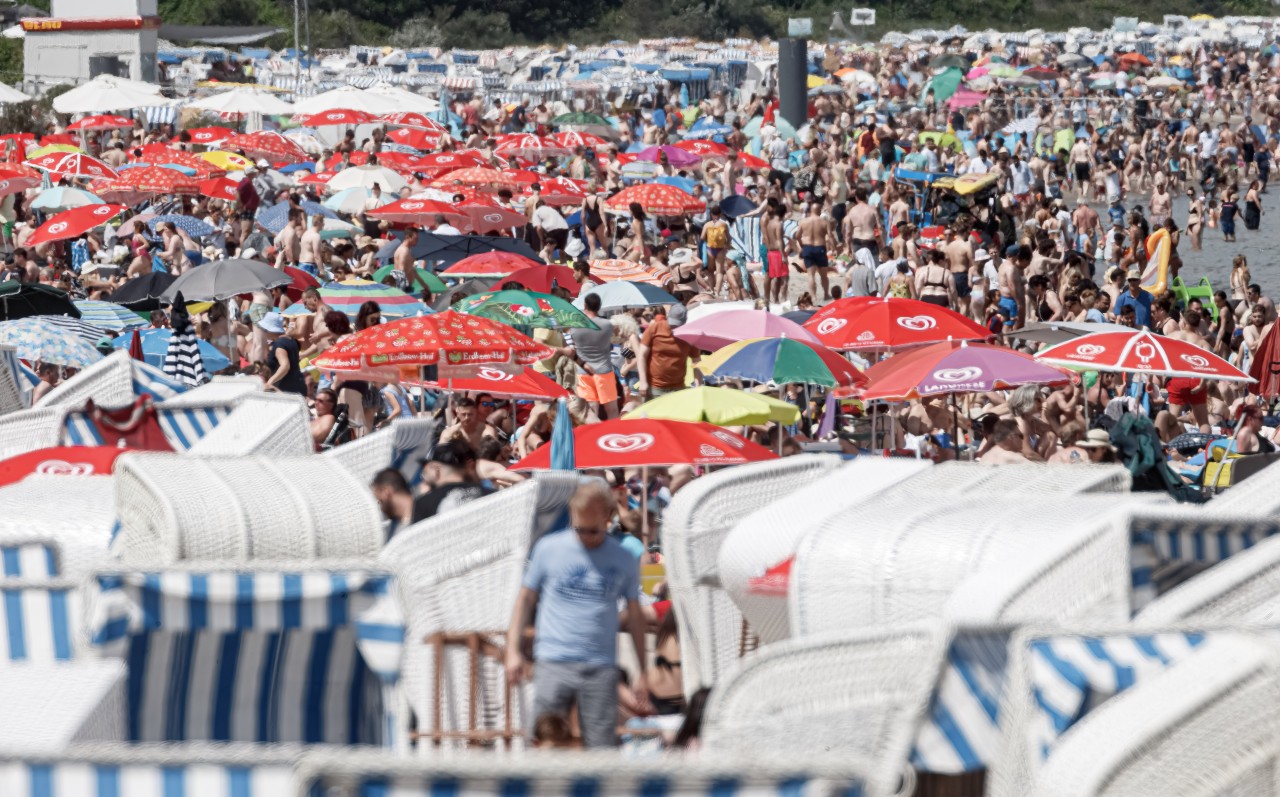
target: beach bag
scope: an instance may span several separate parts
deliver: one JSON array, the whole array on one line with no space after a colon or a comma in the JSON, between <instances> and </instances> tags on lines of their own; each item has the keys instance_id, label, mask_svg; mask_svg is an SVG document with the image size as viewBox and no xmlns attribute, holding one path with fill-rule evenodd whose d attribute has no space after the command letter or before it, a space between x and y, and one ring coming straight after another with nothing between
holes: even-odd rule
<instances>
[{"instance_id":1,"label":"beach bag","mask_svg":"<svg viewBox=\"0 0 1280 797\"><path fill-rule=\"evenodd\" d=\"M586 248L580 237L575 233L570 233L564 251L567 256L571 258L576 258L584 252Z\"/></svg>"},{"instance_id":2,"label":"beach bag","mask_svg":"<svg viewBox=\"0 0 1280 797\"><path fill-rule=\"evenodd\" d=\"M110 410L97 406L90 400L86 406L85 413L93 422L97 428L105 446L150 451L169 451L173 450L159 422L157 413L150 396L140 396L130 405L120 409Z\"/></svg>"}]
</instances>

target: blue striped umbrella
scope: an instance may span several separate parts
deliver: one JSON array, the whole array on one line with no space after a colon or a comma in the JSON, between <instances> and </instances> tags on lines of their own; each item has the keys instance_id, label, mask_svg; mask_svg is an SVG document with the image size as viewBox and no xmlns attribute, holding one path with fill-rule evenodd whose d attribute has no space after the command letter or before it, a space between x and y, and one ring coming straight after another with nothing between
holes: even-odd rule
<instances>
[{"instance_id":1,"label":"blue striped umbrella","mask_svg":"<svg viewBox=\"0 0 1280 797\"><path fill-rule=\"evenodd\" d=\"M289 203L283 202L266 208L260 208L256 217L256 221L273 235L277 234L282 231L288 222L288 214L291 207ZM320 204L308 200L304 200L299 203L303 211L309 216L320 214L328 218L338 219L337 214Z\"/></svg>"},{"instance_id":2,"label":"blue striped umbrella","mask_svg":"<svg viewBox=\"0 0 1280 797\"><path fill-rule=\"evenodd\" d=\"M150 329L140 332L143 350L144 362L162 370L172 335L172 329ZM230 363L227 355L208 342L200 340L197 345L206 371L216 372L226 368ZM120 349L127 349L132 339L132 333L128 333L112 339L113 347Z\"/></svg>"},{"instance_id":3,"label":"blue striped umbrella","mask_svg":"<svg viewBox=\"0 0 1280 797\"><path fill-rule=\"evenodd\" d=\"M179 229L185 232L193 238L200 238L204 236L213 234L215 230L212 226L202 220L189 216L172 214L156 215L145 223L154 232L160 223L172 223Z\"/></svg>"},{"instance_id":4,"label":"blue striped umbrella","mask_svg":"<svg viewBox=\"0 0 1280 797\"><path fill-rule=\"evenodd\" d=\"M132 311L120 305L109 302L97 300L78 300L73 303L81 310L81 320L94 326L109 330L126 330L139 329L147 326L148 322Z\"/></svg>"}]
</instances>

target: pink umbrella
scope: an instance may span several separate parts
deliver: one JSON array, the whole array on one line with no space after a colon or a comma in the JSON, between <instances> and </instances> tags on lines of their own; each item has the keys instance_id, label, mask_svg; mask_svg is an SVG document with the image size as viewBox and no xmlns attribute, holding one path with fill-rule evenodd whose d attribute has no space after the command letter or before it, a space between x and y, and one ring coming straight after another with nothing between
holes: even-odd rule
<instances>
[{"instance_id":1,"label":"pink umbrella","mask_svg":"<svg viewBox=\"0 0 1280 797\"><path fill-rule=\"evenodd\" d=\"M965 80L974 80L989 74L989 69L985 67L975 67L965 74Z\"/></svg>"},{"instance_id":2,"label":"pink umbrella","mask_svg":"<svg viewBox=\"0 0 1280 797\"><path fill-rule=\"evenodd\" d=\"M980 105L986 98L986 94L979 92L966 89L959 89L949 100L951 110L959 108Z\"/></svg>"},{"instance_id":3,"label":"pink umbrella","mask_svg":"<svg viewBox=\"0 0 1280 797\"><path fill-rule=\"evenodd\" d=\"M821 341L809 331L794 322L764 310L742 309L712 314L688 323L676 330L676 336L704 351L715 351L730 344L743 340L759 338L786 338L822 346Z\"/></svg>"},{"instance_id":4,"label":"pink umbrella","mask_svg":"<svg viewBox=\"0 0 1280 797\"><path fill-rule=\"evenodd\" d=\"M660 154L666 154L667 160L671 165L679 167L691 166L701 162L701 157L671 145L655 146L647 148L636 154L636 160L654 162L660 162Z\"/></svg>"}]
</instances>

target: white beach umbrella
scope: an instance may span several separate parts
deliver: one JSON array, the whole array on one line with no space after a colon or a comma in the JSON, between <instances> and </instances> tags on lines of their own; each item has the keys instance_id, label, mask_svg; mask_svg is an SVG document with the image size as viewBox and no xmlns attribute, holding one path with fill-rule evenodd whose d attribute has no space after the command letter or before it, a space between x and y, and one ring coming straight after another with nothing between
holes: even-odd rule
<instances>
[{"instance_id":1,"label":"white beach umbrella","mask_svg":"<svg viewBox=\"0 0 1280 797\"><path fill-rule=\"evenodd\" d=\"M16 89L4 84L0 84L0 103L17 103L29 101L31 98L27 95Z\"/></svg>"},{"instance_id":2,"label":"white beach umbrella","mask_svg":"<svg viewBox=\"0 0 1280 797\"><path fill-rule=\"evenodd\" d=\"M170 105L171 101L160 96L160 86L106 75L101 75L86 83L76 87L53 99L54 110L63 114L86 113L98 113Z\"/></svg>"},{"instance_id":3,"label":"white beach umbrella","mask_svg":"<svg viewBox=\"0 0 1280 797\"><path fill-rule=\"evenodd\" d=\"M373 95L395 102L399 111L423 113L432 113L439 110L439 103L433 99L387 83L380 83L364 91L366 94Z\"/></svg>"},{"instance_id":4,"label":"white beach umbrella","mask_svg":"<svg viewBox=\"0 0 1280 797\"><path fill-rule=\"evenodd\" d=\"M310 114L339 109L347 109L361 111L374 115L405 110L397 100L375 94L350 86L344 86L301 100L294 107L294 112L300 114Z\"/></svg>"},{"instance_id":5,"label":"white beach umbrella","mask_svg":"<svg viewBox=\"0 0 1280 797\"><path fill-rule=\"evenodd\" d=\"M280 115L293 113L295 107L268 92L255 89L236 88L231 90L213 95L187 104L188 108L231 114L259 113L266 115Z\"/></svg>"},{"instance_id":6,"label":"white beach umbrella","mask_svg":"<svg viewBox=\"0 0 1280 797\"><path fill-rule=\"evenodd\" d=\"M360 187L371 188L375 183L380 186L383 192L396 193L406 185L406 181L397 173L384 167L375 165L367 165L344 169L331 179L327 184L328 191L335 193L349 188Z\"/></svg>"}]
</instances>

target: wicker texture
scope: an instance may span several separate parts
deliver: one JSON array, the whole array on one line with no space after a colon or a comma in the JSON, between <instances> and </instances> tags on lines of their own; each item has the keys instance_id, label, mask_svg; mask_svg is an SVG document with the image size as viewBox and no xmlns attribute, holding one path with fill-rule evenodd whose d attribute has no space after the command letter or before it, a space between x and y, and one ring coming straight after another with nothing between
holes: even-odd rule
<instances>
[{"instance_id":1,"label":"wicker texture","mask_svg":"<svg viewBox=\"0 0 1280 797\"><path fill-rule=\"evenodd\" d=\"M81 410L90 399L99 407L114 409L131 405L136 397L133 384L133 362L127 351L120 350L84 369L55 387L41 399L40 406L63 406L73 410Z\"/></svg>"},{"instance_id":2,"label":"wicker texture","mask_svg":"<svg viewBox=\"0 0 1280 797\"><path fill-rule=\"evenodd\" d=\"M26 408L26 402L23 391L19 385L19 375L12 370L11 361L16 368L16 356L12 347L0 346L0 415L16 412Z\"/></svg>"},{"instance_id":3,"label":"wicker texture","mask_svg":"<svg viewBox=\"0 0 1280 797\"><path fill-rule=\"evenodd\" d=\"M376 474L391 465L394 453L395 431L391 428L384 428L373 433L323 452L322 456L343 467L355 478L365 484L370 483Z\"/></svg>"},{"instance_id":4,"label":"wicker texture","mask_svg":"<svg viewBox=\"0 0 1280 797\"><path fill-rule=\"evenodd\" d=\"M54 447L61 444L65 422L69 411L67 407L55 406L46 406L42 403L39 407L10 413L0 417L0 459L7 458L44 448Z\"/></svg>"},{"instance_id":5,"label":"wicker texture","mask_svg":"<svg viewBox=\"0 0 1280 797\"><path fill-rule=\"evenodd\" d=\"M395 574L407 628L402 682L405 695L417 716L419 731L430 731L437 709L435 697L436 666L433 650L427 639L436 633L495 632L487 637L488 642L503 645L501 633L508 625L530 543L538 501L538 484L534 480L464 505L445 514L419 522L398 533L379 554L379 564ZM467 650L450 647L445 654L439 731L466 730L471 706L471 675ZM484 728L498 728L506 707L500 663L482 662L478 688L477 722ZM519 703L511 707L517 724L521 721Z\"/></svg>"},{"instance_id":6,"label":"wicker texture","mask_svg":"<svg viewBox=\"0 0 1280 797\"><path fill-rule=\"evenodd\" d=\"M1065 735L1046 761L1030 793L1047 797L1082 795L1138 797L1161 795L1219 795L1259 780L1261 770L1274 766L1280 755L1280 674L1276 665L1278 650L1274 641L1222 633L1178 664L1108 701Z\"/></svg>"},{"instance_id":7,"label":"wicker texture","mask_svg":"<svg viewBox=\"0 0 1280 797\"><path fill-rule=\"evenodd\" d=\"M236 405L243 399L251 395L263 395L263 382L255 377L214 377L211 382L188 390L163 402L158 406L168 409L199 409L207 407L228 407Z\"/></svg>"},{"instance_id":8,"label":"wicker texture","mask_svg":"<svg viewBox=\"0 0 1280 797\"><path fill-rule=\"evenodd\" d=\"M773 499L753 506L757 510L742 519L727 532L717 555L719 582L764 644L790 637L788 599L782 596L752 594L750 581L794 555L802 536L811 528L827 518L847 514L871 499L933 469L929 463L917 459L859 459L842 467L781 485Z\"/></svg>"},{"instance_id":9,"label":"wicker texture","mask_svg":"<svg viewBox=\"0 0 1280 797\"><path fill-rule=\"evenodd\" d=\"M296 394L262 393L243 396L234 411L189 450L190 454L208 456L259 454L263 455L296 457L314 453L314 447L310 430L310 414L304 399Z\"/></svg>"},{"instance_id":10,"label":"wicker texture","mask_svg":"<svg viewBox=\"0 0 1280 797\"><path fill-rule=\"evenodd\" d=\"M712 694L702 732L707 751L788 753L803 754L814 749L854 756L874 762L875 782L892 784L907 762L910 747L944 663L948 638L939 626L918 625L783 641L762 649L725 675Z\"/></svg>"},{"instance_id":11,"label":"wicker texture","mask_svg":"<svg viewBox=\"0 0 1280 797\"><path fill-rule=\"evenodd\" d=\"M993 605L968 612L978 617L992 614L1050 618L1128 612L1116 602L1127 599L1128 572L1123 566L1109 566L1105 558L1125 549L1129 530L1123 519L1131 507L1114 496L1080 496L1038 500L1033 506L1009 496L999 505L1010 508L993 517L991 499L924 500L922 495L907 493L863 507L857 516L834 516L811 527L800 543L790 577L791 629L796 636L938 618L965 581L989 574L991 586L1006 585ZM1091 594L1069 580L1080 577L1092 566L1106 571ZM986 596L969 592L972 601L982 601ZM1109 536L1117 538L1110 544L1098 538ZM1023 514L1015 514L1012 507L1024 507Z\"/></svg>"},{"instance_id":12,"label":"wicker texture","mask_svg":"<svg viewBox=\"0 0 1280 797\"><path fill-rule=\"evenodd\" d=\"M1139 627L1184 621L1197 622L1228 622L1244 620L1270 622L1280 616L1280 537L1270 537L1199 574L1153 601L1134 618L1134 624Z\"/></svg>"},{"instance_id":13,"label":"wicker texture","mask_svg":"<svg viewBox=\"0 0 1280 797\"><path fill-rule=\"evenodd\" d=\"M116 517L112 496L114 491L112 479L100 476L69 476L33 475L19 482L0 489L0 546L24 540L40 539L49 541L57 552L58 571L64 575L80 576L100 566L109 558L108 550Z\"/></svg>"},{"instance_id":14,"label":"wicker texture","mask_svg":"<svg viewBox=\"0 0 1280 797\"><path fill-rule=\"evenodd\" d=\"M993 466L963 462L949 462L923 472L904 487L918 495L948 494L957 496L1024 492L1039 495L1101 493L1127 493L1131 489L1132 477L1123 465L1079 465L1034 463Z\"/></svg>"},{"instance_id":15,"label":"wicker texture","mask_svg":"<svg viewBox=\"0 0 1280 797\"><path fill-rule=\"evenodd\" d=\"M725 469L694 481L679 491L665 513L663 530L667 577L679 628L683 658L682 675L686 697L704 686L710 686L742 653L743 617L726 592L719 587L718 562L721 543L734 524L751 513L795 491L802 484L840 465L839 458L810 455Z\"/></svg>"},{"instance_id":16,"label":"wicker texture","mask_svg":"<svg viewBox=\"0 0 1280 797\"><path fill-rule=\"evenodd\" d=\"M126 668L122 662L111 660L89 660L76 662L44 663L24 665L8 664L0 668L0 699L5 707L6 722L0 724L0 749L8 755L55 754L64 751L72 742L121 741L125 738L124 685Z\"/></svg>"},{"instance_id":17,"label":"wicker texture","mask_svg":"<svg viewBox=\"0 0 1280 797\"><path fill-rule=\"evenodd\" d=\"M272 457L202 458L170 454L133 454L118 459L115 472L116 504L121 523L120 558L133 566L148 567L183 561L234 563L256 560L313 560L374 556L383 541L381 514L367 486L331 460L313 456L283 459Z\"/></svg>"},{"instance_id":18,"label":"wicker texture","mask_svg":"<svg viewBox=\"0 0 1280 797\"><path fill-rule=\"evenodd\" d=\"M1203 508L1207 511L1218 512L1234 512L1273 517L1280 513L1280 462L1276 462L1216 495L1210 503Z\"/></svg>"}]
</instances>

